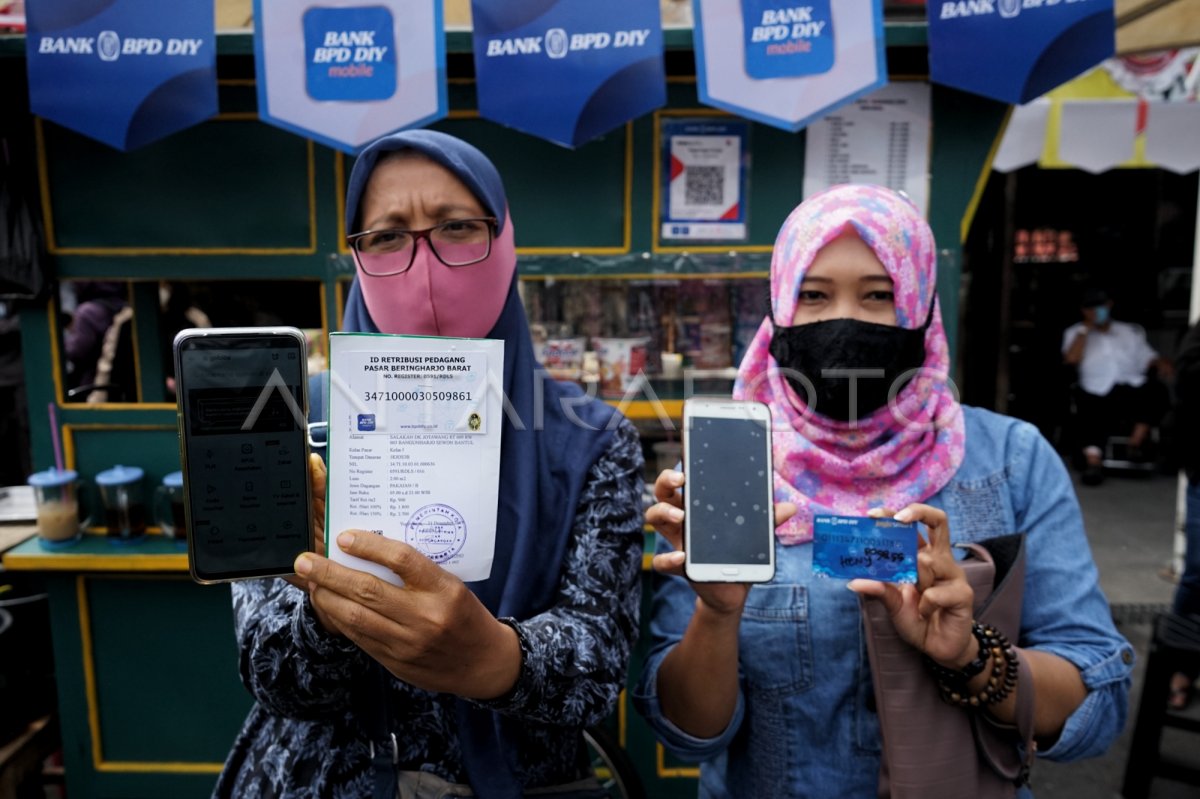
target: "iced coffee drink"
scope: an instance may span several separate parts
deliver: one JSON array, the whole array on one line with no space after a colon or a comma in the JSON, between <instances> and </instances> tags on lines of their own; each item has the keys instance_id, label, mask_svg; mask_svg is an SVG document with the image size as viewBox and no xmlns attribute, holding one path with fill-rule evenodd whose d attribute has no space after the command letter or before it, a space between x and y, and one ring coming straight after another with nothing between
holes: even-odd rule
<instances>
[{"instance_id":1,"label":"iced coffee drink","mask_svg":"<svg viewBox=\"0 0 1200 799\"><path fill-rule=\"evenodd\" d=\"M48 547L66 546L75 542L80 536L82 527L79 510L78 477L76 471L52 469L30 475L27 482L34 488L38 536L41 542Z\"/></svg>"}]
</instances>

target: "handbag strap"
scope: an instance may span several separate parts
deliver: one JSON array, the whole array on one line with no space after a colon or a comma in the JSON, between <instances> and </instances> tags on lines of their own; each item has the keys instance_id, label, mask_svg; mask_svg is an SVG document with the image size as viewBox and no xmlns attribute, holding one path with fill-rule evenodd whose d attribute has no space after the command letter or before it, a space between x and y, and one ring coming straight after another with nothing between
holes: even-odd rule
<instances>
[{"instance_id":1,"label":"handbag strap","mask_svg":"<svg viewBox=\"0 0 1200 799\"><path fill-rule=\"evenodd\" d=\"M1034 697L1032 673L1027 660L1018 650L1018 677L1014 723L1010 725L999 722L986 713L974 714L972 721L978 750L981 757L994 772L1020 786L1027 784L1036 752L1034 740ZM1014 738L1020 741L1022 749L1019 757L1013 757L1012 743Z\"/></svg>"},{"instance_id":2,"label":"handbag strap","mask_svg":"<svg viewBox=\"0 0 1200 799\"><path fill-rule=\"evenodd\" d=\"M1034 736L1034 696L1032 672L1025 657L1017 649L1018 675L1014 723L1010 725L998 722L985 712L973 715L972 724L980 755L993 771L1019 785L1026 784L1035 753ZM989 540L985 544L963 544L970 554L964 564L975 558L988 560L996 579L989 592L982 594L976 588L976 594L982 601L977 602L975 610L976 620L998 628L1015 644L1019 643L1020 627L1026 569L1024 536L1019 534ZM1013 746L1014 738L1022 743L1023 749L1019 754Z\"/></svg>"}]
</instances>

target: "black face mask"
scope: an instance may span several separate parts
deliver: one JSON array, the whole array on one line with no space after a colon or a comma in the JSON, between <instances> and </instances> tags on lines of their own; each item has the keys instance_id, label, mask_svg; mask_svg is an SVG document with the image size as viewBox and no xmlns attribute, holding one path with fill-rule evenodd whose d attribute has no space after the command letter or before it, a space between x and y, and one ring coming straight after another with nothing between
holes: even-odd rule
<instances>
[{"instance_id":1,"label":"black face mask","mask_svg":"<svg viewBox=\"0 0 1200 799\"><path fill-rule=\"evenodd\" d=\"M894 384L897 392L916 374L905 374L922 366L925 359L924 337L933 317L932 307L923 326L915 330L845 318L786 327L775 326L769 352L781 367L792 373L784 375L795 392L815 412L839 421L860 420L886 405ZM857 401L851 402L852 386ZM798 375L811 382L810 388Z\"/></svg>"}]
</instances>

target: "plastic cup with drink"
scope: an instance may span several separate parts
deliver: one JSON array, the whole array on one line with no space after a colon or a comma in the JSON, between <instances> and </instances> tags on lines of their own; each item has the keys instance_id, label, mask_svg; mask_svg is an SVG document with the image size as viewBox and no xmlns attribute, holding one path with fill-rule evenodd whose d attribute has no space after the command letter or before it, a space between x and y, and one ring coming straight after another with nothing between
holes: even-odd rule
<instances>
[{"instance_id":1,"label":"plastic cup with drink","mask_svg":"<svg viewBox=\"0 0 1200 799\"><path fill-rule=\"evenodd\" d=\"M144 472L141 468L118 465L97 475L95 479L100 492L104 511L105 525L110 541L118 543L136 540L145 534L147 517L142 485Z\"/></svg>"},{"instance_id":2,"label":"plastic cup with drink","mask_svg":"<svg viewBox=\"0 0 1200 799\"><path fill-rule=\"evenodd\" d=\"M184 509L183 474L180 470L165 476L160 485L156 488L153 508L155 522L160 528L164 536L172 539L181 544L187 544L187 527Z\"/></svg>"},{"instance_id":3,"label":"plastic cup with drink","mask_svg":"<svg viewBox=\"0 0 1200 799\"><path fill-rule=\"evenodd\" d=\"M68 547L79 541L85 523L81 519L79 495L80 482L76 471L52 468L29 476L27 482L34 490L36 507L37 531L40 544L45 548L52 549Z\"/></svg>"}]
</instances>

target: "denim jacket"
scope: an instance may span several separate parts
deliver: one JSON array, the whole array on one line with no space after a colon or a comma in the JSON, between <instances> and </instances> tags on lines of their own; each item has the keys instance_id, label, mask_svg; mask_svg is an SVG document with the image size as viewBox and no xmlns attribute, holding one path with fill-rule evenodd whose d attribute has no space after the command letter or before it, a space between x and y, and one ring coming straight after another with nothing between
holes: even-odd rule
<instances>
[{"instance_id":1,"label":"denim jacket","mask_svg":"<svg viewBox=\"0 0 1200 799\"><path fill-rule=\"evenodd\" d=\"M657 671L670 649L681 639L695 605L695 594L681 577L656 577L651 627L652 649L633 699L671 753L690 761L702 761L700 797L876 797L880 752L879 722L873 710L871 679L856 597L842 580L812 578L811 545L782 546L776 543L777 572L773 582L752 587L741 619L739 655L740 693L729 728L713 739L699 739L682 731L663 716L656 691ZM969 406L965 411L966 451L963 463L950 483L926 502L947 512L954 542L971 541L1013 532L1026 534L1027 568L1019 646L1055 653L1078 667L1089 693L1052 746L1037 754L1057 761L1101 755L1121 731L1126 719L1133 650L1113 625L1108 604L1101 591L1072 484L1059 456L1031 424ZM670 547L659 537L659 551Z\"/></svg>"}]
</instances>

